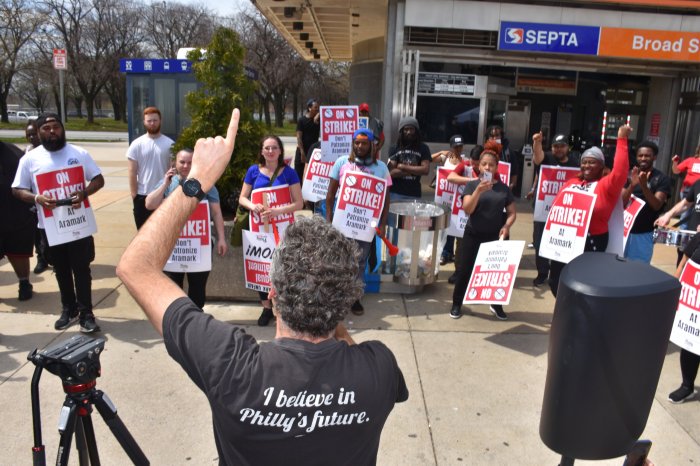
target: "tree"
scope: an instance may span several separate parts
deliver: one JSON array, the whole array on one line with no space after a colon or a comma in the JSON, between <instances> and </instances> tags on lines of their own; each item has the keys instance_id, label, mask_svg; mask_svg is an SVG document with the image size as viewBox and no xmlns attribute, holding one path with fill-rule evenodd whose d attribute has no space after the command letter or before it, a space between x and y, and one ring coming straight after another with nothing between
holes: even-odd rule
<instances>
[{"instance_id":1,"label":"tree","mask_svg":"<svg viewBox=\"0 0 700 466\"><path fill-rule=\"evenodd\" d=\"M8 123L7 106L7 100L15 74L23 68L24 60L21 51L37 30L42 17L41 12L32 7L24 0L3 0L0 4L0 121Z\"/></svg>"},{"instance_id":2,"label":"tree","mask_svg":"<svg viewBox=\"0 0 700 466\"><path fill-rule=\"evenodd\" d=\"M187 107L192 119L191 125L184 129L174 145L174 152L187 147L193 148L197 139L214 135L225 135L232 111L237 107L241 112L238 134L236 141L235 153L223 175L217 184L223 204L232 207L232 200L237 202L237 194L247 169L256 159L262 134L262 126L254 121L252 113L254 93L254 84L244 75L244 59L245 51L236 32L227 28L219 28L214 34L212 40L207 46L206 53L199 49L190 52L187 58L193 62L193 71L198 82L202 84L201 88L187 95L186 100Z\"/></svg>"},{"instance_id":3,"label":"tree","mask_svg":"<svg viewBox=\"0 0 700 466\"><path fill-rule=\"evenodd\" d=\"M204 47L211 39L217 23L216 19L212 12L202 4L194 5L187 5L179 3L162 1L152 3L150 8L144 8L145 27L148 31L148 40L157 56L161 58L175 58L180 48L197 47Z\"/></svg>"}]
</instances>

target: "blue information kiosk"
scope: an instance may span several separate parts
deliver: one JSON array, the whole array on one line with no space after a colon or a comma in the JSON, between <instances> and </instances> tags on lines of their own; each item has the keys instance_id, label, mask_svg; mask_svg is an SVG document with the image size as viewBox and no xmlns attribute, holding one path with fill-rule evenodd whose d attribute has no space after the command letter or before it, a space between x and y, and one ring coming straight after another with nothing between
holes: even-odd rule
<instances>
[{"instance_id":1,"label":"blue information kiosk","mask_svg":"<svg viewBox=\"0 0 700 466\"><path fill-rule=\"evenodd\" d=\"M153 106L158 107L162 115L162 121L161 132L175 140L182 129L190 124L191 118L185 107L185 97L188 93L196 90L200 85L195 79L190 61L182 59L156 59L126 58L120 60L120 72L126 73L127 99L127 114L129 142L143 134L142 112L146 107Z\"/></svg>"}]
</instances>

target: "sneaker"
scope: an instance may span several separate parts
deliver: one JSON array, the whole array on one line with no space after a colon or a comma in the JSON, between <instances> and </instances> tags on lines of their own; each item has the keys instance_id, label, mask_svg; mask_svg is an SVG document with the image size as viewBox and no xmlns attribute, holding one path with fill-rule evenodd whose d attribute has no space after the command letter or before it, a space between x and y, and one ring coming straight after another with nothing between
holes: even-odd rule
<instances>
[{"instance_id":1,"label":"sneaker","mask_svg":"<svg viewBox=\"0 0 700 466\"><path fill-rule=\"evenodd\" d=\"M19 282L18 301L25 301L31 299L33 295L33 287L31 283L27 280L22 280Z\"/></svg>"},{"instance_id":2,"label":"sneaker","mask_svg":"<svg viewBox=\"0 0 700 466\"><path fill-rule=\"evenodd\" d=\"M449 258L446 256L441 256L439 263L441 266L445 265L449 262Z\"/></svg>"},{"instance_id":3,"label":"sneaker","mask_svg":"<svg viewBox=\"0 0 700 466\"><path fill-rule=\"evenodd\" d=\"M274 317L274 316L273 312L271 308L263 308L262 312L259 318L258 317L257 325L263 327L267 326L269 323Z\"/></svg>"},{"instance_id":4,"label":"sneaker","mask_svg":"<svg viewBox=\"0 0 700 466\"><path fill-rule=\"evenodd\" d=\"M454 319L459 319L463 315L462 313L461 306L459 305L453 305L450 311L450 317Z\"/></svg>"},{"instance_id":5,"label":"sneaker","mask_svg":"<svg viewBox=\"0 0 700 466\"><path fill-rule=\"evenodd\" d=\"M94 315L92 312L89 312L80 317L80 332L85 333L100 332L100 327L96 323Z\"/></svg>"},{"instance_id":6,"label":"sneaker","mask_svg":"<svg viewBox=\"0 0 700 466\"><path fill-rule=\"evenodd\" d=\"M544 284L547 280L547 275L542 274L538 274L536 278L533 281L533 286L538 287Z\"/></svg>"},{"instance_id":7,"label":"sneaker","mask_svg":"<svg viewBox=\"0 0 700 466\"><path fill-rule=\"evenodd\" d=\"M38 261L33 271L36 274L40 274L48 269L48 265L45 261L41 260L43 261Z\"/></svg>"},{"instance_id":8,"label":"sneaker","mask_svg":"<svg viewBox=\"0 0 700 466\"><path fill-rule=\"evenodd\" d=\"M454 273L449 277L448 276L448 280L447 280L449 284L455 284L457 279L457 275L458 274Z\"/></svg>"},{"instance_id":9,"label":"sneaker","mask_svg":"<svg viewBox=\"0 0 700 466\"><path fill-rule=\"evenodd\" d=\"M694 397L697 392L694 388L690 388L682 385L678 389L668 395L668 400L675 404L679 404L684 402Z\"/></svg>"},{"instance_id":10,"label":"sneaker","mask_svg":"<svg viewBox=\"0 0 700 466\"><path fill-rule=\"evenodd\" d=\"M358 300L353 303L351 307L351 311L354 315L359 316L364 314L364 308L360 302L359 300Z\"/></svg>"},{"instance_id":11,"label":"sneaker","mask_svg":"<svg viewBox=\"0 0 700 466\"><path fill-rule=\"evenodd\" d=\"M74 323L78 320L78 314L77 310L70 310L63 308L60 318L56 321L54 326L56 330L61 330L65 329Z\"/></svg>"},{"instance_id":12,"label":"sneaker","mask_svg":"<svg viewBox=\"0 0 700 466\"><path fill-rule=\"evenodd\" d=\"M508 318L507 314L504 311L502 305L499 305L495 304L490 306L490 311L500 320L506 321Z\"/></svg>"}]
</instances>

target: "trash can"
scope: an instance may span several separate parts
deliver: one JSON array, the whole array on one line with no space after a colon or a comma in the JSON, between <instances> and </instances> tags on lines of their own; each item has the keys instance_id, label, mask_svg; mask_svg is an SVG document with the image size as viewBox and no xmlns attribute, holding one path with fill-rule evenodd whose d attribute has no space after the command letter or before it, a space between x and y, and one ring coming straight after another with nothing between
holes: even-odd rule
<instances>
[{"instance_id":1,"label":"trash can","mask_svg":"<svg viewBox=\"0 0 700 466\"><path fill-rule=\"evenodd\" d=\"M540 437L548 447L567 458L593 460L613 458L627 454L645 428L665 356L681 289L679 281L672 276L645 263L629 261L612 254L594 252L581 255L568 264L562 272L550 334L547 372L540 426Z\"/></svg>"},{"instance_id":2,"label":"trash can","mask_svg":"<svg viewBox=\"0 0 700 466\"><path fill-rule=\"evenodd\" d=\"M398 255L391 257L385 251L384 255L385 263L383 273L393 275L393 281L407 287L405 292L413 292L420 291L424 285L434 283L439 269L439 257L445 238L444 231L447 225L447 212L443 207L432 202L416 201L398 201L390 204L387 226L387 238L400 249Z\"/></svg>"}]
</instances>

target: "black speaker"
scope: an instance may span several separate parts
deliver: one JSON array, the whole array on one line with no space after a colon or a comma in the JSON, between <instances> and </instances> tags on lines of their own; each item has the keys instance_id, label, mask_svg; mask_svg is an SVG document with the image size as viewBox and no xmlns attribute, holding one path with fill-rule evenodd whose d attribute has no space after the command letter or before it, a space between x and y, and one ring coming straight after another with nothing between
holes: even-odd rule
<instances>
[{"instance_id":1,"label":"black speaker","mask_svg":"<svg viewBox=\"0 0 700 466\"><path fill-rule=\"evenodd\" d=\"M679 281L671 275L644 263L626 260L611 254L593 252L581 255L568 264L562 271L550 334L547 373L540 425L540 437L549 448L565 457L592 460L613 458L627 454L643 431L646 424L665 356L681 288Z\"/></svg>"}]
</instances>

